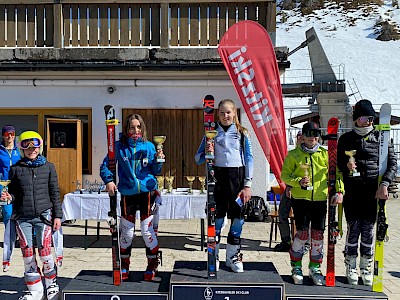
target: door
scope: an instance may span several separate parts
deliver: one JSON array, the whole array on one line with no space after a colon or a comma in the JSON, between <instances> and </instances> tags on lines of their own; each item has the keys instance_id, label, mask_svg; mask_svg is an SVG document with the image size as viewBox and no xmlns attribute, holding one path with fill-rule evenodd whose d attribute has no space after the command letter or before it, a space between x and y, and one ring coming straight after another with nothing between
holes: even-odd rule
<instances>
[{"instance_id":1,"label":"door","mask_svg":"<svg viewBox=\"0 0 400 300\"><path fill-rule=\"evenodd\" d=\"M77 186L76 183L78 180L82 184L82 129L81 120L77 119L63 119L47 118L46 151L47 160L54 164L57 172L61 199L63 199L64 195L75 190Z\"/></svg>"}]
</instances>

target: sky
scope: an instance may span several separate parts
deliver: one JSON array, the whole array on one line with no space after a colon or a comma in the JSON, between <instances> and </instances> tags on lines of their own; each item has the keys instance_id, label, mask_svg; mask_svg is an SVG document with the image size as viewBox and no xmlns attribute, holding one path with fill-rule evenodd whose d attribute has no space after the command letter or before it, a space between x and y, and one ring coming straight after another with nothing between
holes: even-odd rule
<instances>
[{"instance_id":1,"label":"sky","mask_svg":"<svg viewBox=\"0 0 400 300\"><path fill-rule=\"evenodd\" d=\"M366 14L362 9L352 12L344 12L339 9L331 7L316 11L313 15L301 16L297 13L292 11L285 11L287 19L283 24L277 16L277 23L276 46L286 46L291 50L297 47L306 39L305 32L313 26L335 72L340 71L340 79L347 80L346 91L348 95L352 93L350 86L356 91L357 86L359 91L355 96L349 97L350 105L361 99L369 99L377 110L384 102L392 104L392 115L400 116L400 41L380 41L375 39L374 28L375 23L380 19L388 20L400 25L400 8L392 8L392 1L390 0L380 7L376 6ZM307 47L303 48L287 58L291 62L291 66L285 75L285 83L302 82L311 82L311 69ZM284 107L307 106L308 99L295 99L289 98L284 100ZM293 116L306 113L306 109L292 110ZM351 26L352 22L356 26Z\"/></svg>"}]
</instances>

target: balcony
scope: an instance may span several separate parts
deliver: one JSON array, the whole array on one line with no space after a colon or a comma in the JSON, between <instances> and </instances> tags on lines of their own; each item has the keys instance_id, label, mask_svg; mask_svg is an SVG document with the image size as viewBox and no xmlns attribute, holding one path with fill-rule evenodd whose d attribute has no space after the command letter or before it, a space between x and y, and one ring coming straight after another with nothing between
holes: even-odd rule
<instances>
[{"instance_id":1,"label":"balcony","mask_svg":"<svg viewBox=\"0 0 400 300\"><path fill-rule=\"evenodd\" d=\"M165 66L165 62L172 62L169 68L174 66L180 69L187 67L215 68L222 69L222 64L216 49L220 39L231 25L242 20L253 20L265 27L274 42L276 29L276 0L237 1L169 0L122 0L3 0L0 5L0 71L9 70L31 70L38 67L49 69L68 68L74 66L80 69L89 67L102 68L116 67L124 69ZM278 53L284 57L285 49L279 49Z\"/></svg>"}]
</instances>

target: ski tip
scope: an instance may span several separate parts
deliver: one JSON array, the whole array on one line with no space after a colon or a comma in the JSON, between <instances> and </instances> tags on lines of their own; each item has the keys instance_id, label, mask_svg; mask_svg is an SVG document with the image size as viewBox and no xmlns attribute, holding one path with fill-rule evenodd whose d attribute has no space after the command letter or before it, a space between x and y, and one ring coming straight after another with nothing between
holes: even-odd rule
<instances>
[{"instance_id":1,"label":"ski tip","mask_svg":"<svg viewBox=\"0 0 400 300\"><path fill-rule=\"evenodd\" d=\"M206 95L204 98L204 100L214 100L214 97L211 95Z\"/></svg>"},{"instance_id":2,"label":"ski tip","mask_svg":"<svg viewBox=\"0 0 400 300\"><path fill-rule=\"evenodd\" d=\"M390 115L391 113L391 105L389 103L385 103L381 106L379 114L382 115Z\"/></svg>"},{"instance_id":3,"label":"ski tip","mask_svg":"<svg viewBox=\"0 0 400 300\"><path fill-rule=\"evenodd\" d=\"M333 117L329 119L328 124L328 125L333 126L335 126L340 122L338 118L337 117Z\"/></svg>"}]
</instances>

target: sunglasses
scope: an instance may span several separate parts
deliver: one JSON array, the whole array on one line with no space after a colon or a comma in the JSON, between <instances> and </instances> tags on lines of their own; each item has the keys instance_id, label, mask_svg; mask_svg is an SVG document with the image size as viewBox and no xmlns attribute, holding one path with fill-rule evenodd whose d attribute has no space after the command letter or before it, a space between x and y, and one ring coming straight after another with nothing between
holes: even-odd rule
<instances>
[{"instance_id":1,"label":"sunglasses","mask_svg":"<svg viewBox=\"0 0 400 300\"><path fill-rule=\"evenodd\" d=\"M37 148L41 146L42 144L42 140L37 138L33 138L31 139L27 139L20 142L20 148L23 149L27 149L31 147Z\"/></svg>"},{"instance_id":2,"label":"sunglasses","mask_svg":"<svg viewBox=\"0 0 400 300\"><path fill-rule=\"evenodd\" d=\"M13 132L9 131L11 132L6 132L2 135L5 137L14 137L15 136L15 132Z\"/></svg>"},{"instance_id":3,"label":"sunglasses","mask_svg":"<svg viewBox=\"0 0 400 300\"><path fill-rule=\"evenodd\" d=\"M320 131L314 130L310 130L305 132L304 131L304 136L307 137L320 137L321 133L320 135Z\"/></svg>"},{"instance_id":4,"label":"sunglasses","mask_svg":"<svg viewBox=\"0 0 400 300\"><path fill-rule=\"evenodd\" d=\"M360 116L359 119L360 122L373 122L375 118L376 117L371 116Z\"/></svg>"}]
</instances>

